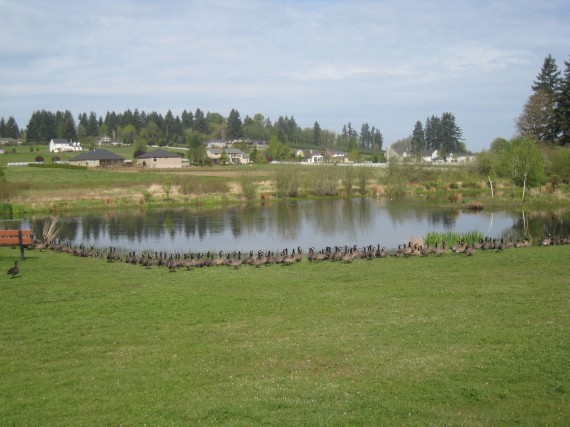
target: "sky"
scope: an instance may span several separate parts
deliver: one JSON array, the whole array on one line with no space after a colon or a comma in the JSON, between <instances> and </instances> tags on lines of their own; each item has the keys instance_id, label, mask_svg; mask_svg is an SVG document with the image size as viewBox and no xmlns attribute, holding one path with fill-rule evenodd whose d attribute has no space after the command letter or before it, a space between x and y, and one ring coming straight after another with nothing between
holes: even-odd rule
<instances>
[{"instance_id":1,"label":"sky","mask_svg":"<svg viewBox=\"0 0 570 427\"><path fill-rule=\"evenodd\" d=\"M478 152L489 147L495 137L512 138L516 131L515 123L532 91L531 87L548 54L552 54L561 72L570 58L570 2L566 0L464 0L442 1L410 0L215 0L211 1L159 0L0 0L0 118L14 117L19 127L24 130L34 110L69 111L75 116L93 111L104 117L107 111L123 112L127 109L180 115L184 110L214 112L227 116L235 108L242 118L260 113L275 122L279 116L294 117L299 126L312 128L317 121L321 128L339 133L348 122L358 131L364 122L381 130L385 147L412 134L416 122L448 112L454 115L469 151Z\"/></svg>"}]
</instances>

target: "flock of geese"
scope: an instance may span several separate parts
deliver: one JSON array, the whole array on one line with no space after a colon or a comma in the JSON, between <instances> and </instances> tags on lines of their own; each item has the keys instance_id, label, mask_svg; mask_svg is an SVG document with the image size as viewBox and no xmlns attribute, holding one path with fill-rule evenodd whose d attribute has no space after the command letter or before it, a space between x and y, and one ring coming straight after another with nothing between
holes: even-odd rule
<instances>
[{"instance_id":1,"label":"flock of geese","mask_svg":"<svg viewBox=\"0 0 570 427\"><path fill-rule=\"evenodd\" d=\"M173 253L144 251L139 254L134 251L118 253L116 247L111 247L106 250L98 250L92 245L87 249L83 244L75 245L70 242L62 242L58 239L48 243L44 240L36 241L30 249L41 250L51 250L76 256L100 259L110 262L123 262L148 268L155 267L166 267L170 271L215 266L225 266L236 268L245 265L256 267L271 265L292 265L305 259L309 262L334 261L344 263L350 263L357 259L369 260L390 257L437 256L452 253L472 256L478 251L502 251L507 249L532 246L527 236L522 239L489 238L481 239L478 243L466 244L463 240L449 247L443 240L441 245L425 246L409 242L401 244L395 250L387 250L378 244L359 248L355 245L351 246L335 246L317 250L313 247L309 248L306 257L301 247L290 250L284 249L277 254L272 251L254 251L244 254L240 251L229 253L209 251L205 253ZM555 239L550 234L539 242L537 246L569 245L570 239L565 234ZM8 271L8 275L14 277L21 273L17 261Z\"/></svg>"}]
</instances>

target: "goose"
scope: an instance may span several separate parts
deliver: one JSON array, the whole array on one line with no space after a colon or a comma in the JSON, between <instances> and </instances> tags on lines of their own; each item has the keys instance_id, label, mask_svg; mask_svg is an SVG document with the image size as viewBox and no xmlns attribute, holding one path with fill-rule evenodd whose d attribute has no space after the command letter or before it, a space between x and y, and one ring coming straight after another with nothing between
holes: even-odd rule
<instances>
[{"instance_id":1,"label":"goose","mask_svg":"<svg viewBox=\"0 0 570 427\"><path fill-rule=\"evenodd\" d=\"M174 259L173 255L171 253L166 263L167 268L168 266L169 272L175 272L177 267L178 267L178 261Z\"/></svg>"},{"instance_id":2,"label":"goose","mask_svg":"<svg viewBox=\"0 0 570 427\"><path fill-rule=\"evenodd\" d=\"M539 246L548 246L553 245L553 241L552 237L550 233L548 233L548 237L544 238L539 244Z\"/></svg>"},{"instance_id":3,"label":"goose","mask_svg":"<svg viewBox=\"0 0 570 427\"><path fill-rule=\"evenodd\" d=\"M241 251L238 251L237 255L238 256L230 259L228 259L227 264L228 266L233 268L236 269L241 266L243 262L241 256L242 256Z\"/></svg>"},{"instance_id":4,"label":"goose","mask_svg":"<svg viewBox=\"0 0 570 427\"><path fill-rule=\"evenodd\" d=\"M443 239L441 248L438 248L437 243L436 244L436 255L440 256L446 254L447 252L446 243L445 239L444 241Z\"/></svg>"},{"instance_id":5,"label":"goose","mask_svg":"<svg viewBox=\"0 0 570 427\"><path fill-rule=\"evenodd\" d=\"M34 243L33 249L37 249L37 250L41 251L47 248L48 247L47 236L45 235L43 235L41 240L38 241Z\"/></svg>"},{"instance_id":6,"label":"goose","mask_svg":"<svg viewBox=\"0 0 570 427\"><path fill-rule=\"evenodd\" d=\"M286 265L291 265L297 262L295 256L295 249L293 249L292 253L289 257L287 250L285 251L285 255L282 260L281 263L281 264Z\"/></svg>"},{"instance_id":7,"label":"goose","mask_svg":"<svg viewBox=\"0 0 570 427\"><path fill-rule=\"evenodd\" d=\"M296 262L301 262L302 260L303 255L303 251L302 251L301 247L297 247L297 252L294 256Z\"/></svg>"},{"instance_id":8,"label":"goose","mask_svg":"<svg viewBox=\"0 0 570 427\"><path fill-rule=\"evenodd\" d=\"M466 246L464 241L462 240L455 245L451 248L453 252L457 253L461 253L465 250Z\"/></svg>"},{"instance_id":9,"label":"goose","mask_svg":"<svg viewBox=\"0 0 570 427\"><path fill-rule=\"evenodd\" d=\"M466 246L463 252L465 254L469 256L475 255L476 249L473 243L472 245L470 245Z\"/></svg>"},{"instance_id":10,"label":"goose","mask_svg":"<svg viewBox=\"0 0 570 427\"><path fill-rule=\"evenodd\" d=\"M345 253L341 256L340 261L344 263L351 263L355 257L355 253L353 248L350 248L348 252Z\"/></svg>"},{"instance_id":11,"label":"goose","mask_svg":"<svg viewBox=\"0 0 570 427\"><path fill-rule=\"evenodd\" d=\"M495 244L495 248L497 252L502 252L504 249L504 240L502 237L501 240L499 244ZM495 242L495 239L494 240Z\"/></svg>"},{"instance_id":12,"label":"goose","mask_svg":"<svg viewBox=\"0 0 570 427\"><path fill-rule=\"evenodd\" d=\"M525 235L525 236L522 241L520 241L517 239L516 247L528 247L530 246L530 242L528 238L529 237Z\"/></svg>"},{"instance_id":13,"label":"goose","mask_svg":"<svg viewBox=\"0 0 570 427\"><path fill-rule=\"evenodd\" d=\"M16 260L13 266L9 269L8 270L7 274L12 276L12 278L19 274L20 272L20 270L18 266L18 261Z\"/></svg>"},{"instance_id":14,"label":"goose","mask_svg":"<svg viewBox=\"0 0 570 427\"><path fill-rule=\"evenodd\" d=\"M330 256L326 251L322 250L315 256L315 261L319 262L322 261L329 259L330 259Z\"/></svg>"},{"instance_id":15,"label":"goose","mask_svg":"<svg viewBox=\"0 0 570 427\"><path fill-rule=\"evenodd\" d=\"M504 244L504 248L507 249L515 247L515 244L512 239L512 236L510 236L509 241Z\"/></svg>"}]
</instances>

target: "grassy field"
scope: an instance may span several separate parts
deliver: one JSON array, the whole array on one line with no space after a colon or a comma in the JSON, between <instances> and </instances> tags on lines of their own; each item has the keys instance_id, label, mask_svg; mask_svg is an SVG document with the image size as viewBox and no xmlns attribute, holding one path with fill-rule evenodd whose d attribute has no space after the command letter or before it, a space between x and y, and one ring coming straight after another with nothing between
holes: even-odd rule
<instances>
[{"instance_id":1,"label":"grassy field","mask_svg":"<svg viewBox=\"0 0 570 427\"><path fill-rule=\"evenodd\" d=\"M302 262L291 266L216 268L172 272L51 252L28 252L28 259L20 263L21 276L4 278L0 287L0 426L179 425L470 425L566 426L570 424L570 246L512 249L501 253L482 252L470 257L450 254L442 257L356 261L351 264ZM20 255L16 249L0 248L0 261L6 271Z\"/></svg>"}]
</instances>

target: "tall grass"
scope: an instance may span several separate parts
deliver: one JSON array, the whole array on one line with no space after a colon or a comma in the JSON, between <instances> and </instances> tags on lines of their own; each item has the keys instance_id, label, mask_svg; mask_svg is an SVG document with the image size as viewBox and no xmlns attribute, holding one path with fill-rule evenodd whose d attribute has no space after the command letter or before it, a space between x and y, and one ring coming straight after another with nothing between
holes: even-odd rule
<instances>
[{"instance_id":1,"label":"tall grass","mask_svg":"<svg viewBox=\"0 0 570 427\"><path fill-rule=\"evenodd\" d=\"M218 178L206 178L189 175L175 175L172 182L177 186L181 194L186 195L203 195L217 193L225 194L229 192L229 186L227 180Z\"/></svg>"},{"instance_id":2,"label":"tall grass","mask_svg":"<svg viewBox=\"0 0 570 427\"><path fill-rule=\"evenodd\" d=\"M451 245L461 241L468 245L480 242L482 238L485 239L485 236L482 232L475 230L462 233L454 232L450 231L444 232L428 232L424 238L424 243L429 246L441 245L444 240L449 245Z\"/></svg>"},{"instance_id":3,"label":"tall grass","mask_svg":"<svg viewBox=\"0 0 570 427\"><path fill-rule=\"evenodd\" d=\"M281 198L292 197L296 197L300 196L303 182L302 175L302 169L300 166L292 165L279 165L276 169L273 176L276 197Z\"/></svg>"},{"instance_id":4,"label":"tall grass","mask_svg":"<svg viewBox=\"0 0 570 427\"><path fill-rule=\"evenodd\" d=\"M333 196L338 195L339 187L342 175L341 174L340 168L333 165L324 165L312 168L306 181L307 183L307 193L317 196ZM352 179L351 184L352 186Z\"/></svg>"}]
</instances>

